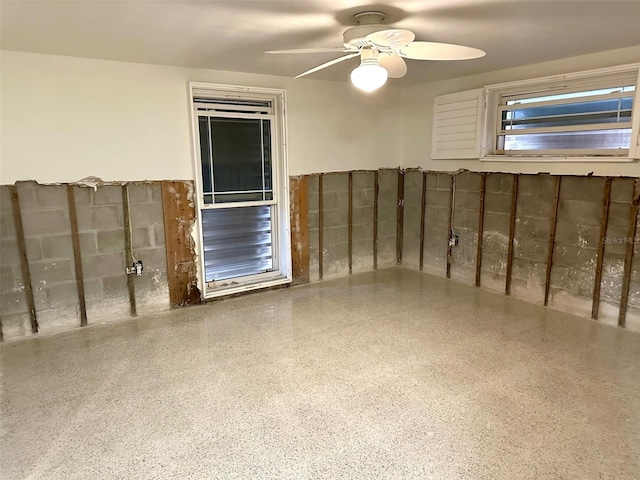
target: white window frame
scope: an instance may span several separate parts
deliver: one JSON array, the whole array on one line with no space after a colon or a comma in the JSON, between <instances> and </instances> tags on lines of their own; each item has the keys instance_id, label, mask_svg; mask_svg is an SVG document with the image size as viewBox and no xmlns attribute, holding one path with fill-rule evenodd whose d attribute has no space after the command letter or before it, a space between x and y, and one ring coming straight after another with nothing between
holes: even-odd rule
<instances>
[{"instance_id":1,"label":"white window frame","mask_svg":"<svg viewBox=\"0 0 640 480\"><path fill-rule=\"evenodd\" d=\"M633 63L624 65L531 79L527 80L489 85L484 87L485 107L483 144L482 151L486 153L480 157L480 161L505 162L632 162L640 155L639 139L640 127L640 63ZM605 86L617 77L624 77L632 74L636 74L636 87L631 124L631 142L628 150L620 154L613 154L609 152L578 153L574 155L566 153L555 153L551 151L530 151L520 154L514 152L496 153L496 143L498 135L500 119L499 115L501 98L506 95L525 94L540 96L546 93L552 94L567 89L591 88L595 89L601 86Z\"/></svg>"},{"instance_id":2,"label":"white window frame","mask_svg":"<svg viewBox=\"0 0 640 480\"><path fill-rule=\"evenodd\" d=\"M288 159L287 151L286 90L278 89L189 82L189 98L191 113L192 145L196 206L196 230L192 235L196 244L199 256L198 267L198 278L203 297L207 299L290 283L292 279L290 236L290 220ZM271 119L272 163L272 186L274 194L274 200L243 202L234 202L205 204L202 189L203 182L202 178L198 121L198 116L210 116L230 118L247 118L252 115L236 114L229 112L199 112L193 98L203 93L220 98L233 98L243 100L268 99L273 102L274 111L272 115L256 114L255 118ZM274 257L273 271L244 277L240 283L235 280L221 281L224 286L210 287L205 278L204 257L204 247L202 239L203 226L200 210L226 208L235 208L261 205L272 205L272 244L277 253ZM235 111L243 108L234 106Z\"/></svg>"}]
</instances>

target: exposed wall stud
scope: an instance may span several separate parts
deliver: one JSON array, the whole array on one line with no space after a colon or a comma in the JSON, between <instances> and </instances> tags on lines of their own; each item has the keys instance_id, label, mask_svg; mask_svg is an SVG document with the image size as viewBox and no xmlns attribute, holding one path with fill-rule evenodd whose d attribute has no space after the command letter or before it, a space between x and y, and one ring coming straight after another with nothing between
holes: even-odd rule
<instances>
[{"instance_id":1,"label":"exposed wall stud","mask_svg":"<svg viewBox=\"0 0 640 480\"><path fill-rule=\"evenodd\" d=\"M2 324L2 321L0 317L0 342L3 342L4 340Z\"/></svg>"},{"instance_id":2,"label":"exposed wall stud","mask_svg":"<svg viewBox=\"0 0 640 480\"><path fill-rule=\"evenodd\" d=\"M74 262L76 282L80 313L80 326L87 326L87 315L85 295L80 244L77 217L74 189L73 185L67 183L67 193L69 216L70 221L72 245L74 254Z\"/></svg>"},{"instance_id":3,"label":"exposed wall stud","mask_svg":"<svg viewBox=\"0 0 640 480\"><path fill-rule=\"evenodd\" d=\"M379 170L374 171L374 198L373 231L373 269L377 271L378 249L378 212L379 190Z\"/></svg>"},{"instance_id":4,"label":"exposed wall stud","mask_svg":"<svg viewBox=\"0 0 640 480\"><path fill-rule=\"evenodd\" d=\"M195 208L193 199L189 197L192 186L186 182L174 181L163 181L161 184L165 239L167 259L167 278L169 289L169 297L171 307L190 305L200 303L201 295L198 285L196 258L191 232L192 227L195 223Z\"/></svg>"},{"instance_id":5,"label":"exposed wall stud","mask_svg":"<svg viewBox=\"0 0 640 480\"><path fill-rule=\"evenodd\" d=\"M618 326L625 327L626 323L626 316L628 305L628 299L630 287L633 259L637 230L637 221L640 198L640 178L636 178L634 184L634 189L630 211L630 215L625 257L623 279L621 294L618 322Z\"/></svg>"},{"instance_id":6,"label":"exposed wall stud","mask_svg":"<svg viewBox=\"0 0 640 480\"><path fill-rule=\"evenodd\" d=\"M308 210L308 176L292 177L290 181L291 228L292 264L292 270L293 284L299 284L308 283L310 279L309 274L309 233Z\"/></svg>"},{"instance_id":7,"label":"exposed wall stud","mask_svg":"<svg viewBox=\"0 0 640 480\"><path fill-rule=\"evenodd\" d=\"M125 250L125 267L127 267L132 260L133 256L132 247L132 239L130 215L129 195L128 186L126 185L122 185L122 200L124 224ZM135 295L134 274L127 274L127 286L129 299L130 315L133 317L137 316L136 298Z\"/></svg>"},{"instance_id":8,"label":"exposed wall stud","mask_svg":"<svg viewBox=\"0 0 640 480\"><path fill-rule=\"evenodd\" d=\"M515 173L513 176L510 223L509 236L509 241L508 246L505 288L505 294L510 295L512 276L514 245L515 228L516 222L517 202L519 175Z\"/></svg>"},{"instance_id":9,"label":"exposed wall stud","mask_svg":"<svg viewBox=\"0 0 640 480\"><path fill-rule=\"evenodd\" d=\"M420 229L420 238L419 267L420 271L423 271L424 263L424 252L425 230L426 199L427 185L427 172L422 172L422 189L421 206Z\"/></svg>"},{"instance_id":10,"label":"exposed wall stud","mask_svg":"<svg viewBox=\"0 0 640 480\"><path fill-rule=\"evenodd\" d=\"M348 177L348 262L349 274L352 275L353 259L353 172L349 170Z\"/></svg>"},{"instance_id":11,"label":"exposed wall stud","mask_svg":"<svg viewBox=\"0 0 640 480\"><path fill-rule=\"evenodd\" d=\"M604 178L603 200L602 215L601 220L599 240L597 257L596 272L594 282L592 310L591 317L597 321L599 314L600 295L603 265L605 250L605 242L610 206L610 198L612 181L611 177Z\"/></svg>"},{"instance_id":12,"label":"exposed wall stud","mask_svg":"<svg viewBox=\"0 0 640 480\"><path fill-rule=\"evenodd\" d=\"M475 285L479 288L481 285L481 277L482 255L483 242L484 222L484 214L486 190L486 173L481 173L480 194L479 213L477 246L476 259L476 264Z\"/></svg>"},{"instance_id":13,"label":"exposed wall stud","mask_svg":"<svg viewBox=\"0 0 640 480\"><path fill-rule=\"evenodd\" d=\"M33 291L25 239L18 193L16 185L10 185L10 189L12 201L13 216L21 265L22 280L29 312L32 333L37 333L39 329Z\"/></svg>"},{"instance_id":14,"label":"exposed wall stud","mask_svg":"<svg viewBox=\"0 0 640 480\"><path fill-rule=\"evenodd\" d=\"M399 265L402 263L403 251L403 238L404 216L404 171L399 167L398 172L397 208L396 244L396 264Z\"/></svg>"},{"instance_id":15,"label":"exposed wall stud","mask_svg":"<svg viewBox=\"0 0 640 480\"><path fill-rule=\"evenodd\" d=\"M318 196L319 194L318 203L318 259L319 279L322 280L323 278L323 178L324 174L320 172L318 182Z\"/></svg>"},{"instance_id":16,"label":"exposed wall stud","mask_svg":"<svg viewBox=\"0 0 640 480\"><path fill-rule=\"evenodd\" d=\"M555 244L555 238L556 232L560 198L562 177L557 175L555 184L552 215L550 222L550 229L545 279L544 296L544 305L548 306L551 280L551 275L553 264L553 260Z\"/></svg>"},{"instance_id":17,"label":"exposed wall stud","mask_svg":"<svg viewBox=\"0 0 640 480\"><path fill-rule=\"evenodd\" d=\"M453 246L450 242L453 223L454 203L455 175L456 174L450 174L449 204L448 226L447 233L447 245L446 268L446 278L451 278L451 270L452 250Z\"/></svg>"}]
</instances>

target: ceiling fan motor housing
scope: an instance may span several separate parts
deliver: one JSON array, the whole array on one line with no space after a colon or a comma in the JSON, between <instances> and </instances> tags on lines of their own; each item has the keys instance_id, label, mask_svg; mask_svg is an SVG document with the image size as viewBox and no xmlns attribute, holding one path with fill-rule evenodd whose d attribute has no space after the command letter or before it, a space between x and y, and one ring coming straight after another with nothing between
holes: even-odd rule
<instances>
[{"instance_id":1,"label":"ceiling fan motor housing","mask_svg":"<svg viewBox=\"0 0 640 480\"><path fill-rule=\"evenodd\" d=\"M352 27L346 30L343 35L343 40L345 48L359 48L369 46L372 44L365 39L367 35L380 31L389 29L389 25L377 24L374 25L360 25Z\"/></svg>"}]
</instances>

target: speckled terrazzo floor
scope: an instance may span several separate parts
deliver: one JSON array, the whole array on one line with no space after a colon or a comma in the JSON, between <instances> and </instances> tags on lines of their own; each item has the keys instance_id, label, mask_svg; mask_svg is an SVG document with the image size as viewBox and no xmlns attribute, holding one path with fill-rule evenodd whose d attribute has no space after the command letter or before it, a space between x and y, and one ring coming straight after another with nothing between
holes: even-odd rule
<instances>
[{"instance_id":1,"label":"speckled terrazzo floor","mask_svg":"<svg viewBox=\"0 0 640 480\"><path fill-rule=\"evenodd\" d=\"M9 343L2 346L0 477L8 479L155 479L308 478L559 479L640 479L640 334L606 326L409 270L391 269L296 288L260 293L160 315Z\"/></svg>"}]
</instances>

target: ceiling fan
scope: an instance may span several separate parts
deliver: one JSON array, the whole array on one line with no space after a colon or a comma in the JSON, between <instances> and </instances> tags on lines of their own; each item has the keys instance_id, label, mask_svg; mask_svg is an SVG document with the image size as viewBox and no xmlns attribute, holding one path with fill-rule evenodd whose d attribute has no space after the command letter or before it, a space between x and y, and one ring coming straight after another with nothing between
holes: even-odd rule
<instances>
[{"instance_id":1,"label":"ceiling fan","mask_svg":"<svg viewBox=\"0 0 640 480\"><path fill-rule=\"evenodd\" d=\"M343 35L343 47L333 48L309 48L268 51L264 53L279 54L322 53L341 52L346 54L299 74L294 78L300 78L336 64L359 56L361 64L351 72L351 81L357 87L368 92L374 91L386 83L387 78L401 78L407 73L407 66L404 59L423 60L463 60L479 58L485 55L484 51L466 46L444 43L414 41L415 35L411 30L392 28L382 23L386 14L379 11L365 11L353 15L358 25L348 28Z\"/></svg>"}]
</instances>

